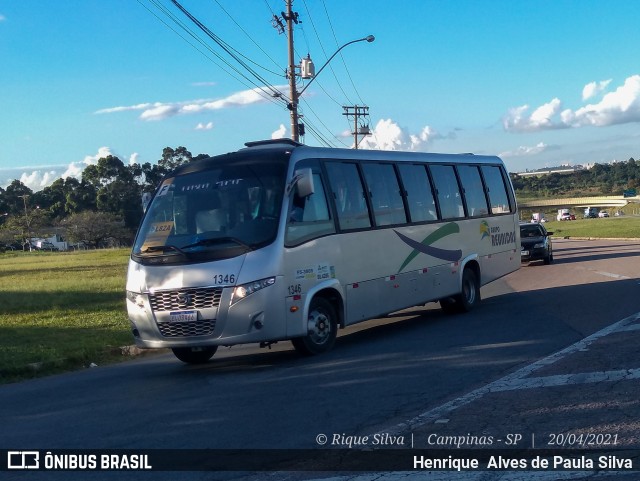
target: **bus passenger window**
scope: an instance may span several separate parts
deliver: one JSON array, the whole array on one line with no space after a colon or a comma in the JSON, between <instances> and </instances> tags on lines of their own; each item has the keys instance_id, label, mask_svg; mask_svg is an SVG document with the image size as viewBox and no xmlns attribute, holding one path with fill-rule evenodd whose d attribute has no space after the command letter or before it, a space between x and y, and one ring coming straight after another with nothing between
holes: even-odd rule
<instances>
[{"instance_id":1,"label":"bus passenger window","mask_svg":"<svg viewBox=\"0 0 640 481\"><path fill-rule=\"evenodd\" d=\"M468 215L471 217L483 216L489 214L484 188L477 166L460 165L457 167L460 180L462 185L467 206Z\"/></svg>"},{"instance_id":2,"label":"bus passenger window","mask_svg":"<svg viewBox=\"0 0 640 481\"><path fill-rule=\"evenodd\" d=\"M437 193L437 197L441 213L443 219L460 218L464 217L464 210L461 196L453 165L445 165L433 164L429 166Z\"/></svg>"},{"instance_id":3,"label":"bus passenger window","mask_svg":"<svg viewBox=\"0 0 640 481\"><path fill-rule=\"evenodd\" d=\"M398 224L403 224L407 222L399 186L393 165L389 164L377 164L363 163L362 165L368 187L370 192L376 224L378 226L382 226Z\"/></svg>"},{"instance_id":4,"label":"bus passenger window","mask_svg":"<svg viewBox=\"0 0 640 481\"><path fill-rule=\"evenodd\" d=\"M331 189L337 212L339 225L342 230L347 230L371 227L368 208L365 198L363 186L357 169L357 165L350 163L328 162L326 165Z\"/></svg>"},{"instance_id":5,"label":"bus passenger window","mask_svg":"<svg viewBox=\"0 0 640 481\"><path fill-rule=\"evenodd\" d=\"M496 166L482 166L482 172L488 191L492 214L497 214L511 212L511 209L509 199L500 167Z\"/></svg>"},{"instance_id":6,"label":"bus passenger window","mask_svg":"<svg viewBox=\"0 0 640 481\"><path fill-rule=\"evenodd\" d=\"M422 222L426 221L437 220L437 212L433 193L425 166L412 164L398 164L398 166L406 194L409 211L412 222Z\"/></svg>"}]
</instances>

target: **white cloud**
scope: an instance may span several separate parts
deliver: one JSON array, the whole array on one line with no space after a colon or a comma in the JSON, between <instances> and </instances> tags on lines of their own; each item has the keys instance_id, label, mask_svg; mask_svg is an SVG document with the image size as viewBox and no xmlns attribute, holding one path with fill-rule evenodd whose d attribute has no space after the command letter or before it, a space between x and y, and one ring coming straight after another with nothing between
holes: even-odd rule
<instances>
[{"instance_id":1,"label":"white cloud","mask_svg":"<svg viewBox=\"0 0 640 481\"><path fill-rule=\"evenodd\" d=\"M438 133L432 128L426 125L418 134L412 134L405 128L400 127L396 122L390 119L380 119L372 131L372 134L363 139L359 147L363 149L390 150L425 151L434 140L443 138L445 137ZM351 136L351 133L348 131L340 135L347 136Z\"/></svg>"},{"instance_id":2,"label":"white cloud","mask_svg":"<svg viewBox=\"0 0 640 481\"><path fill-rule=\"evenodd\" d=\"M6 17L4 15L0 14L0 22L5 21L6 19Z\"/></svg>"},{"instance_id":3,"label":"white cloud","mask_svg":"<svg viewBox=\"0 0 640 481\"><path fill-rule=\"evenodd\" d=\"M58 177L56 170L43 171L39 170L37 171L33 171L30 173L23 173L19 179L23 184L29 188L34 191L38 191L52 184Z\"/></svg>"},{"instance_id":4,"label":"white cloud","mask_svg":"<svg viewBox=\"0 0 640 481\"><path fill-rule=\"evenodd\" d=\"M542 142L540 142L534 146L519 146L516 150L508 151L503 152L498 155L503 158L526 156L535 155L550 149L548 145Z\"/></svg>"},{"instance_id":5,"label":"white cloud","mask_svg":"<svg viewBox=\"0 0 640 481\"><path fill-rule=\"evenodd\" d=\"M271 134L271 139L280 139L285 137L287 133L286 126L285 128L284 124L280 124L279 128Z\"/></svg>"},{"instance_id":6,"label":"white cloud","mask_svg":"<svg viewBox=\"0 0 640 481\"><path fill-rule=\"evenodd\" d=\"M213 122L209 122L205 124L201 122L200 124L199 122L195 128L195 130L212 130L214 125L213 126Z\"/></svg>"},{"instance_id":7,"label":"white cloud","mask_svg":"<svg viewBox=\"0 0 640 481\"><path fill-rule=\"evenodd\" d=\"M211 87L216 85L216 82L210 82L204 81L206 82L193 82L191 85L195 87Z\"/></svg>"},{"instance_id":8,"label":"white cloud","mask_svg":"<svg viewBox=\"0 0 640 481\"><path fill-rule=\"evenodd\" d=\"M595 96L599 93L605 90L612 80L613 79L609 79L598 82L593 81L588 84L583 88L582 97L583 101L587 100Z\"/></svg>"},{"instance_id":9,"label":"white cloud","mask_svg":"<svg viewBox=\"0 0 640 481\"><path fill-rule=\"evenodd\" d=\"M602 126L635 122L640 122L640 75L635 75L626 79L623 85L619 87L613 92L607 93L598 104L591 104L577 110L572 119L572 125L577 127L589 125Z\"/></svg>"},{"instance_id":10,"label":"white cloud","mask_svg":"<svg viewBox=\"0 0 640 481\"><path fill-rule=\"evenodd\" d=\"M129 111L143 111L140 115L140 120L151 121L163 120L178 115L192 114L223 109L238 107L268 102L270 94L263 89L259 88L255 88L234 93L224 98L215 100L207 99L202 99L183 102L176 102L164 103L160 102L150 103L143 103L130 106L121 106L102 109L95 112L97 114L105 114ZM276 86L275 89L286 89L288 86Z\"/></svg>"},{"instance_id":11,"label":"white cloud","mask_svg":"<svg viewBox=\"0 0 640 481\"><path fill-rule=\"evenodd\" d=\"M503 119L503 126L506 131L525 132L588 126L606 126L627 123L640 122L640 75L634 75L626 79L624 83L613 92L608 93L597 103L587 105L574 111L570 109L561 110L561 101L557 98L537 108L531 115L526 115L530 108L528 104L510 109ZM594 95L608 86L611 81L607 80L594 85L588 84L583 91L583 96Z\"/></svg>"},{"instance_id":12,"label":"white cloud","mask_svg":"<svg viewBox=\"0 0 640 481\"><path fill-rule=\"evenodd\" d=\"M529 105L525 105L510 109L508 113L503 120L503 125L505 130L522 131L534 131L568 127L565 125L553 123L553 117L557 115L560 111L561 106L561 102L558 98L554 98L549 102L538 107L531 115L526 115L530 108Z\"/></svg>"},{"instance_id":13,"label":"white cloud","mask_svg":"<svg viewBox=\"0 0 640 481\"><path fill-rule=\"evenodd\" d=\"M82 173L87 166L96 164L100 158L114 155L109 147L101 147L95 155L87 155L82 161L72 162L67 165L39 167L16 173L14 178L18 178L22 183L34 191L39 191L46 187L50 186L53 182L59 178L66 178L71 177L81 179ZM137 162L138 154L134 152L129 159L129 164ZM7 179L7 185L12 182L13 179ZM13 171L16 169L9 169Z\"/></svg>"}]
</instances>

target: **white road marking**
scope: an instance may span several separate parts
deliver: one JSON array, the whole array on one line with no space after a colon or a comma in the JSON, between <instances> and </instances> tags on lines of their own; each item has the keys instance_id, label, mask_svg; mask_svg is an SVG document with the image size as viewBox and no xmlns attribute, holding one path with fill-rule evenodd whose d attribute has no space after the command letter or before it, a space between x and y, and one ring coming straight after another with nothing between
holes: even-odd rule
<instances>
[{"instance_id":1,"label":"white road marking","mask_svg":"<svg viewBox=\"0 0 640 481\"><path fill-rule=\"evenodd\" d=\"M391 434L410 430L430 422L445 423L450 420L446 416L456 409L479 399L488 393L572 384L615 381L640 378L640 368L611 371L548 376L527 378L530 374L554 363L574 353L588 350L588 346L597 340L613 333L640 329L640 324L631 324L640 320L640 311L601 330L566 348L518 370L511 374L467 394L426 412L384 431ZM608 478L637 480L637 472L619 471L603 471L597 472L577 471L521 472L509 471L491 472L487 471L471 472L425 472L416 471L366 473L317 479L312 481L398 481L417 480L442 481L567 481L579 479L604 480Z\"/></svg>"},{"instance_id":2,"label":"white road marking","mask_svg":"<svg viewBox=\"0 0 640 481\"><path fill-rule=\"evenodd\" d=\"M589 269L593 272L600 275L617 279L631 279L631 277L626 276L618 274L600 271L593 270Z\"/></svg>"},{"instance_id":3,"label":"white road marking","mask_svg":"<svg viewBox=\"0 0 640 481\"><path fill-rule=\"evenodd\" d=\"M477 400L490 393L527 387L529 381L536 381L532 379L524 379L533 373L558 361L574 353L584 349L597 340L610 334L621 330L640 318L640 311L599 331L587 337L564 349L520 369L504 377L446 403L390 428L386 428L383 432L393 434L410 431L425 424L439 419L448 418L450 413L458 408ZM559 378L551 376L550 378ZM545 387L541 385L536 387Z\"/></svg>"}]
</instances>

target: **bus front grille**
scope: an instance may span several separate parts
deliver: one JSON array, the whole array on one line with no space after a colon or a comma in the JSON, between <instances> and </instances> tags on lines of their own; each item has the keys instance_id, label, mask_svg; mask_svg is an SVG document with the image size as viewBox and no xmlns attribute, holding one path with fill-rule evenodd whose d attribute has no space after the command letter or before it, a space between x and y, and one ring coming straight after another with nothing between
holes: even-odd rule
<instances>
[{"instance_id":1,"label":"bus front grille","mask_svg":"<svg viewBox=\"0 0 640 481\"><path fill-rule=\"evenodd\" d=\"M149 295L150 302L151 306L154 311L168 311L190 309L202 309L218 307L220 303L222 292L222 288L182 288L184 289L161 291L157 291Z\"/></svg>"},{"instance_id":2,"label":"bus front grille","mask_svg":"<svg viewBox=\"0 0 640 481\"><path fill-rule=\"evenodd\" d=\"M215 320L199 320L201 321L189 322L175 322L157 323L159 329L163 337L169 337L173 338L180 337L205 336L213 334L216 322Z\"/></svg>"}]
</instances>

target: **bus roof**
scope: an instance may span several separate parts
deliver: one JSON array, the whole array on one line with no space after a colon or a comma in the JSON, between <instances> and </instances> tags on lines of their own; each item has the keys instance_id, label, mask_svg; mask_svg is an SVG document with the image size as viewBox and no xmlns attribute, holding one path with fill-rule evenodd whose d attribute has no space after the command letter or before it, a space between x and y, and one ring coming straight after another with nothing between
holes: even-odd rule
<instances>
[{"instance_id":1,"label":"bus roof","mask_svg":"<svg viewBox=\"0 0 640 481\"><path fill-rule=\"evenodd\" d=\"M475 163L502 163L501 159L494 155L476 155L472 153L447 154L441 153L432 153L405 151L373 150L318 147L308 146L286 138L256 141L244 143L247 147L241 151L264 149L274 150L279 149L292 153L295 161L306 158L355 160L400 161L425 161L446 163L461 161Z\"/></svg>"}]
</instances>

